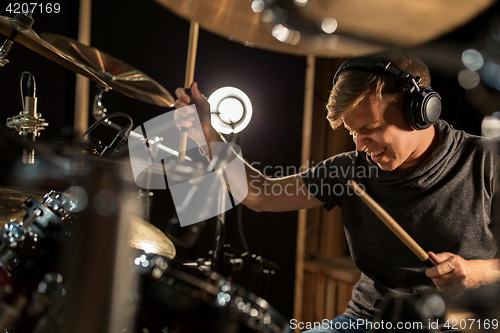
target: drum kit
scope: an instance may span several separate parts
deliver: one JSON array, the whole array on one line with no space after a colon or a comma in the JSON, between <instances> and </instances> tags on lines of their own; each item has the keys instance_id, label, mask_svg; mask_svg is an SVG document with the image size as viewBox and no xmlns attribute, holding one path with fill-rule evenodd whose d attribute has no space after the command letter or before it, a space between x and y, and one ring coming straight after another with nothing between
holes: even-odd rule
<instances>
[{"instance_id":1,"label":"drum kit","mask_svg":"<svg viewBox=\"0 0 500 333\"><path fill-rule=\"evenodd\" d=\"M74 168L81 166L87 172L68 172L76 178L68 180L72 185L65 191L30 189L15 187L0 187L0 213L5 223L0 230L0 331L11 332L139 331L144 332L281 332L287 330L287 323L283 316L262 298L236 284L221 271L212 268L210 259L186 262L177 256L176 245L159 229L144 218L141 196L122 183L129 184L131 176L118 175L124 164L107 158L116 154L120 146L112 144L102 150L99 143L93 146L88 141L83 152L80 146L68 149L63 157ZM24 13L12 18L0 17L0 32L8 38L0 50L1 66L8 64L7 55L13 44L19 43L41 55L95 82L101 87L94 104L94 116L98 122L125 132L124 142L131 133L132 121L126 129L110 121L114 114L107 115L100 99L105 91L112 89L130 97L159 106L172 107L174 100L171 94L155 81L140 71L105 53L66 37L50 34L37 35L31 28L33 23L32 14ZM8 119L8 125L23 135L30 135L42 129L45 122L35 111ZM243 259L224 258L223 230L218 230L217 261L225 265L241 265ZM248 259L271 272L274 267L255 255ZM26 148L38 147L32 142L27 142ZM139 209L122 211L124 206L138 208ZM125 243L119 236L125 228ZM44 153L41 149L38 158L45 159ZM55 158L52 150L47 159ZM80 188L76 183L88 183Z\"/></svg>"},{"instance_id":2,"label":"drum kit","mask_svg":"<svg viewBox=\"0 0 500 333\"><path fill-rule=\"evenodd\" d=\"M117 129L123 135L104 149L99 142L85 141L85 152L80 148L70 149L68 163L90 170L82 174L68 173L91 184L87 191L73 184L81 180L70 179L71 187L64 191L0 187L0 215L5 223L0 230L0 330L7 333L22 332L183 332L283 332L289 330L288 321L265 300L235 283L228 277L227 268L240 266L245 261L259 267L260 272L272 273L276 265L256 255L227 254L224 242L224 222L217 225L215 245L210 258L187 263L178 257L176 246L165 233L148 222L149 192L130 190L130 175L121 175L115 169L123 169L122 163L110 160L127 138L136 134L132 130L133 123L128 115L107 114L101 102L102 94L111 89L138 100L160 106L173 107L174 99L168 91L144 73L104 52L66 37L47 33L38 35L32 29L33 21L31 14L25 13L12 18L0 16L0 33L8 38L0 48L0 68L8 64L7 56L12 46L19 43L56 63L97 83L100 88L94 100L93 114L98 123ZM245 1L225 2L227 6L219 6L214 2L190 0L178 5L178 0L155 0L182 17L198 21L202 27L245 44L293 54L315 54L321 56L342 56L376 51L390 44L421 43L462 22L490 4L490 0L478 1L472 10L462 8L467 17L458 17L453 23L454 16L438 14L455 6L451 0L444 2L440 11L429 5L439 18L433 21L440 27L420 25L409 38L399 21L394 21L395 28L386 28L387 18L409 18L391 11L381 16L362 14L372 9L367 5L380 6L378 2L353 1L364 10L359 13L376 21L357 20L367 25L345 23L346 30L329 42L330 47L312 50L306 38L296 45L282 44L267 33L270 29L255 19ZM47 124L34 110L9 119L8 124L24 135L35 135ZM321 13L353 8L342 0L334 6L327 5ZM109 120L114 116L128 117L130 125L123 128ZM156 142L158 147L176 155L175 151ZM188 176L192 176L201 169L193 166ZM106 206L101 210L86 204L93 200L95 206ZM384 42L372 34L389 37ZM355 36L373 36L368 41ZM318 16L318 12L310 12L309 18ZM387 36L388 29L397 35ZM378 34L373 27L384 30ZM25 147L34 148L33 141ZM422 13L415 7L412 13ZM464 6L473 2L461 1ZM170 171L177 172L175 164ZM93 130L92 125L85 135Z\"/></svg>"}]
</instances>

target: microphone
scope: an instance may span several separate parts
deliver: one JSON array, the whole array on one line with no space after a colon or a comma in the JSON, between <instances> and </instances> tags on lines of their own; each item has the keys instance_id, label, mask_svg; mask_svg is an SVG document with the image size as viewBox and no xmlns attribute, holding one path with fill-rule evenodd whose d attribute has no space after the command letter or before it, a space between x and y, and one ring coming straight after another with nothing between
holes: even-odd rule
<instances>
[{"instance_id":1,"label":"microphone","mask_svg":"<svg viewBox=\"0 0 500 333\"><path fill-rule=\"evenodd\" d=\"M21 136L23 136L25 141L31 140L31 143L34 142L36 137L40 135L40 131L49 125L41 116L37 111L36 83L35 78L30 72L23 72L20 77L21 83L24 76L28 75L27 89L28 91L23 100L23 110L16 116L7 119L7 127L16 129ZM23 148L22 162L25 164L34 164L34 149ZM22 83L21 86L21 96L22 92Z\"/></svg>"},{"instance_id":2,"label":"microphone","mask_svg":"<svg viewBox=\"0 0 500 333\"><path fill-rule=\"evenodd\" d=\"M132 124L129 126L125 127L120 130L112 142L110 146L106 146L102 152L100 156L103 157L108 157L119 150L121 147L127 140L130 134L130 133L133 126Z\"/></svg>"},{"instance_id":3,"label":"microphone","mask_svg":"<svg viewBox=\"0 0 500 333\"><path fill-rule=\"evenodd\" d=\"M33 76L30 74L28 78L27 86L28 92L24 100L24 108L23 113L28 119L28 123L35 121L34 122L35 126L33 129L33 124L28 124L31 134L31 142L35 142L36 134L36 123L38 122L37 105L36 88L33 87ZM34 164L34 160L35 152L33 148L31 149L23 148L22 161L23 164ZM28 135L25 139L27 141L29 137Z\"/></svg>"}]
</instances>

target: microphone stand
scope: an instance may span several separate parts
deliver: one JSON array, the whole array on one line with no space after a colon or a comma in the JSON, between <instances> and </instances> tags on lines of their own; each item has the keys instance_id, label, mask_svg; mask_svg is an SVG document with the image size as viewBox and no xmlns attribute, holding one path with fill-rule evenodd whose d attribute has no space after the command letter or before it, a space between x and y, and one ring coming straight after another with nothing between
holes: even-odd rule
<instances>
[{"instance_id":1,"label":"microphone stand","mask_svg":"<svg viewBox=\"0 0 500 333\"><path fill-rule=\"evenodd\" d=\"M227 191L225 186L221 186L219 193L219 201L222 212L217 216L215 236L215 240L213 248L212 259L211 265L214 271L222 273L224 269L225 259L224 247L225 241L225 213L224 209L226 200L225 199L225 195Z\"/></svg>"}]
</instances>

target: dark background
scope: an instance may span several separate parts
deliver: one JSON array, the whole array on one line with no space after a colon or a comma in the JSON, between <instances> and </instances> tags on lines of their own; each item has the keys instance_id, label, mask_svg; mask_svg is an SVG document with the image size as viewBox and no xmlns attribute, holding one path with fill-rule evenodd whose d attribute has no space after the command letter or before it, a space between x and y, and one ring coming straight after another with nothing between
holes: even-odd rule
<instances>
[{"instance_id":1,"label":"dark background","mask_svg":"<svg viewBox=\"0 0 500 333\"><path fill-rule=\"evenodd\" d=\"M246 159L264 166L283 167L292 166L299 167L300 157L305 69L306 57L281 54L243 46L200 29L195 79L206 96L222 86L233 86L245 91L253 103L254 114L249 126L242 132L238 142ZM144 72L173 94L176 88L184 84L189 23L177 17L153 1L135 0L103 0L92 3L92 28L91 45ZM69 144L72 138L71 133L75 93L75 74L19 44L15 44L8 56L11 63L0 69L0 102L2 147L2 184L15 184L30 179L29 170L19 172L20 148L11 142L19 136L5 125L5 119L21 112L19 77L23 71L30 71L37 79L38 110L50 125L41 134L38 142ZM450 57L459 63L462 50L472 47L484 48L489 34L488 26L500 10L496 3L493 8L469 24L417 50L429 64L433 79L433 87L443 98L443 118L459 129L479 135L483 116L497 111L497 92L485 86L479 88L485 97L478 103L469 103L471 96L481 93L477 91L466 93L457 82L458 71L465 67L448 67ZM276 263L280 268L271 280L269 291L263 296L286 317L292 318L297 212L279 213L256 213L240 205L243 229L250 251ZM78 1L59 1L62 11L58 14L34 13L35 22L33 28L37 33L50 32L77 39ZM133 118L135 126L170 110L133 99L111 90L104 95L103 103L109 112L125 112ZM152 209L152 222L165 230L174 212L168 191L155 191ZM190 259L205 255L212 247L215 221L208 221L197 245L183 254ZM245 250L238 232L237 209L227 212L228 240L237 250ZM235 275L235 281L250 289L252 284L250 267ZM115 136L114 129L103 128L95 133L106 145ZM0 1L0 15L15 16L5 11L9 2ZM96 91L95 84L91 83L90 106ZM495 52L489 52L493 61L499 58Z\"/></svg>"}]
</instances>

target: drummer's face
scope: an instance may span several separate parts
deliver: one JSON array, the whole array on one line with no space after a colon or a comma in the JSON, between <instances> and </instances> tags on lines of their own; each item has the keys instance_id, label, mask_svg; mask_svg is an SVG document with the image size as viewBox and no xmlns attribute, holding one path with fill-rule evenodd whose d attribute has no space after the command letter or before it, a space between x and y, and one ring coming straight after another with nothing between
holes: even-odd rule
<instances>
[{"instance_id":1,"label":"drummer's face","mask_svg":"<svg viewBox=\"0 0 500 333\"><path fill-rule=\"evenodd\" d=\"M427 148L422 145L421 131L414 130L406 124L402 111L403 107L403 102L394 103L390 99L386 98L382 100L378 99L375 92L371 92L351 111L346 114L343 118L344 125L350 132L356 145L356 149L360 151L365 151L371 158L382 170L391 171L397 168L407 168L420 163Z\"/></svg>"}]
</instances>

